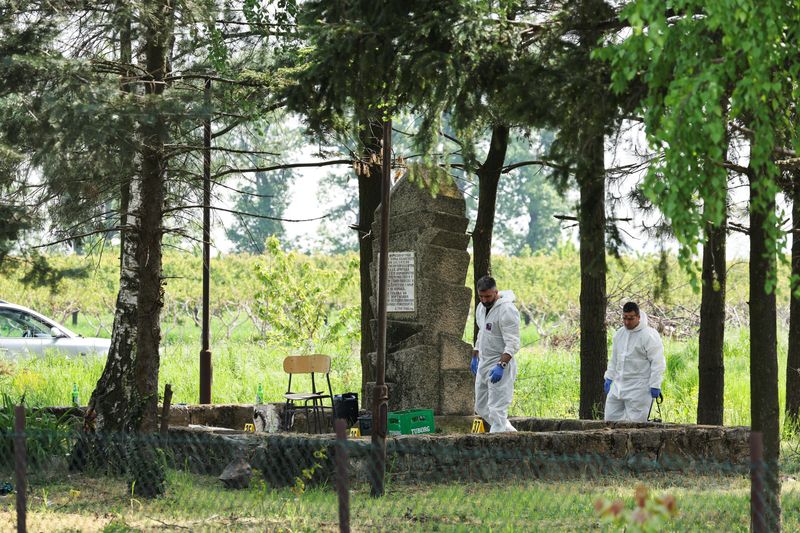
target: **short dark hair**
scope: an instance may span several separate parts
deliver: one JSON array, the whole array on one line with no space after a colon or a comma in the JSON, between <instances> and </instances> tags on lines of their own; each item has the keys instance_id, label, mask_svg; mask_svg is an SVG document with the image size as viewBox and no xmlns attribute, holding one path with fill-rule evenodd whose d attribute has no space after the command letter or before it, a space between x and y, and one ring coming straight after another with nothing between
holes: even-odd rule
<instances>
[{"instance_id":1,"label":"short dark hair","mask_svg":"<svg viewBox=\"0 0 800 533\"><path fill-rule=\"evenodd\" d=\"M640 311L639 307L635 302L631 302L629 301L623 305L623 313L625 313L634 312L637 316L640 315Z\"/></svg>"},{"instance_id":2,"label":"short dark hair","mask_svg":"<svg viewBox=\"0 0 800 533\"><path fill-rule=\"evenodd\" d=\"M478 291L485 291L489 290L496 289L496 283L494 278L488 275L486 275L478 279L476 283L476 287Z\"/></svg>"}]
</instances>

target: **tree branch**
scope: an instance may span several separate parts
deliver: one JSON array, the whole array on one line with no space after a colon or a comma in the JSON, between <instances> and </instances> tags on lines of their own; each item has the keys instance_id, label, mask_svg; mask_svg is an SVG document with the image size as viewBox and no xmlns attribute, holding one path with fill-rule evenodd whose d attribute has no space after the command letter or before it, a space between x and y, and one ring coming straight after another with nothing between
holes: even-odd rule
<instances>
[{"instance_id":1,"label":"tree branch","mask_svg":"<svg viewBox=\"0 0 800 533\"><path fill-rule=\"evenodd\" d=\"M190 80L194 79L207 80L235 85L253 87L253 86L260 87L264 87L268 85L258 80L237 80L206 74L180 74L165 77L163 81L168 82L180 80Z\"/></svg>"},{"instance_id":2,"label":"tree branch","mask_svg":"<svg viewBox=\"0 0 800 533\"><path fill-rule=\"evenodd\" d=\"M281 154L265 151L243 150L230 148L210 146L211 151L216 151L239 154L254 155L259 155L278 156ZM203 146L176 144L169 144L164 147L177 149L175 151L168 154L167 157L172 157L195 151L201 151L205 149Z\"/></svg>"},{"instance_id":3,"label":"tree branch","mask_svg":"<svg viewBox=\"0 0 800 533\"><path fill-rule=\"evenodd\" d=\"M229 174L240 173L268 172L278 170L283 170L293 168L301 168L330 166L343 164L350 165L354 164L352 159L341 159L337 160L325 161L317 163L293 163L280 165L276 165L264 167L255 167L242 169L238 168L228 169L217 173L211 176L216 179Z\"/></svg>"},{"instance_id":4,"label":"tree branch","mask_svg":"<svg viewBox=\"0 0 800 533\"><path fill-rule=\"evenodd\" d=\"M321 220L329 217L330 213L319 217L304 219L288 219L239 211L213 206L205 206L200 204L198 205L188 205L169 208L162 210L164 214L177 211L207 207L216 211L220 211L235 214L237 215L283 222L307 222Z\"/></svg>"},{"instance_id":5,"label":"tree branch","mask_svg":"<svg viewBox=\"0 0 800 533\"><path fill-rule=\"evenodd\" d=\"M72 235L65 238L54 241L44 244L33 246L30 248L34 249L43 248L70 241L75 239L93 235L102 234L114 231L129 230L133 228L132 226L115 226L108 228L96 230L80 234Z\"/></svg>"},{"instance_id":6,"label":"tree branch","mask_svg":"<svg viewBox=\"0 0 800 533\"><path fill-rule=\"evenodd\" d=\"M570 170L562 165L558 165L550 161L544 160L531 160L529 161L525 161L512 164L504 167L501 173L505 174L520 167L533 165L544 166L561 170Z\"/></svg>"}]
</instances>

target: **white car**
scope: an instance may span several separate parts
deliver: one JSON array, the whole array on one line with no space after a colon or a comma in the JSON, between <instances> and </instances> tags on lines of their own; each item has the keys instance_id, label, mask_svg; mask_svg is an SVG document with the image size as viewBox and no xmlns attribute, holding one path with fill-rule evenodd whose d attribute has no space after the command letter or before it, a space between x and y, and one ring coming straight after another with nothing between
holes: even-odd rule
<instances>
[{"instance_id":1,"label":"white car","mask_svg":"<svg viewBox=\"0 0 800 533\"><path fill-rule=\"evenodd\" d=\"M29 355L43 355L49 351L55 351L69 356L88 355L92 354L106 356L110 347L110 339L87 337L80 336L54 321L28 308L0 301L0 358L10 358Z\"/></svg>"}]
</instances>

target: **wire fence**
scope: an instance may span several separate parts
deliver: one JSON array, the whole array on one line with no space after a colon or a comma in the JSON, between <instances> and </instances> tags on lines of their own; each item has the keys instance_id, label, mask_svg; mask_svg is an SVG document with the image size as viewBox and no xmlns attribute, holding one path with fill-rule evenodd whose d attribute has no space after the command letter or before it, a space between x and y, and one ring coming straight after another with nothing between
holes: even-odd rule
<instances>
[{"instance_id":1,"label":"wire fence","mask_svg":"<svg viewBox=\"0 0 800 533\"><path fill-rule=\"evenodd\" d=\"M88 434L66 429L25 427L25 416L17 417L15 427L0 428L0 531L434 531L750 531L772 531L781 520L785 531L800 530L800 490L790 477L783 480L781 517L768 489L778 480L778 467L761 461L760 440L716 435L729 441L677 450L666 445L670 439L646 428L575 433L567 445L558 435L571 432L496 434L422 435L391 437L386 441L386 475L383 495L375 497L375 449L369 437L346 438L343 423L338 436L205 431L175 428L164 434Z\"/></svg>"}]
</instances>

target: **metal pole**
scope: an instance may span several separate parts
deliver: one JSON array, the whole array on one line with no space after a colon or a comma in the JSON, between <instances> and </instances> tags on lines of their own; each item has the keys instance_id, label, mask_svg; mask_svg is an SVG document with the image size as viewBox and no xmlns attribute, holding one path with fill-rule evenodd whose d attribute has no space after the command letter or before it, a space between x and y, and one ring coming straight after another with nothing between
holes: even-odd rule
<instances>
[{"instance_id":1,"label":"metal pole","mask_svg":"<svg viewBox=\"0 0 800 533\"><path fill-rule=\"evenodd\" d=\"M211 196L210 191L211 147L211 80L206 78L204 94L207 108L207 115L204 122L203 183L203 270L202 293L202 348L200 354L200 404L211 404L212 373L212 366L210 346L209 315L210 271L210 208Z\"/></svg>"},{"instance_id":2,"label":"metal pole","mask_svg":"<svg viewBox=\"0 0 800 533\"><path fill-rule=\"evenodd\" d=\"M16 492L17 530L18 533L24 533L27 531L26 524L26 497L27 493L26 480L26 472L27 468L26 461L25 420L25 409L23 405L15 406L15 425L14 446L15 458Z\"/></svg>"},{"instance_id":3,"label":"metal pole","mask_svg":"<svg viewBox=\"0 0 800 533\"><path fill-rule=\"evenodd\" d=\"M760 432L751 432L750 437L751 463L750 467L751 473L751 533L766 533L768 530L765 512L764 473L763 446L763 434Z\"/></svg>"},{"instance_id":4,"label":"metal pole","mask_svg":"<svg viewBox=\"0 0 800 533\"><path fill-rule=\"evenodd\" d=\"M373 394L373 425L371 437L373 460L373 481L371 493L374 498L384 495L384 484L386 460L386 448L388 401L388 389L385 382L386 344L387 316L389 224L390 203L391 143L391 132L392 124L389 119L383 122L381 225L378 278L378 315L376 353L376 379Z\"/></svg>"},{"instance_id":5,"label":"metal pole","mask_svg":"<svg viewBox=\"0 0 800 533\"><path fill-rule=\"evenodd\" d=\"M336 487L338 495L339 509L339 523L341 533L350 533L350 514L348 476L348 452L346 447L347 443L346 424L344 419L339 418L335 420L335 428L337 443L335 455L336 467Z\"/></svg>"}]
</instances>

